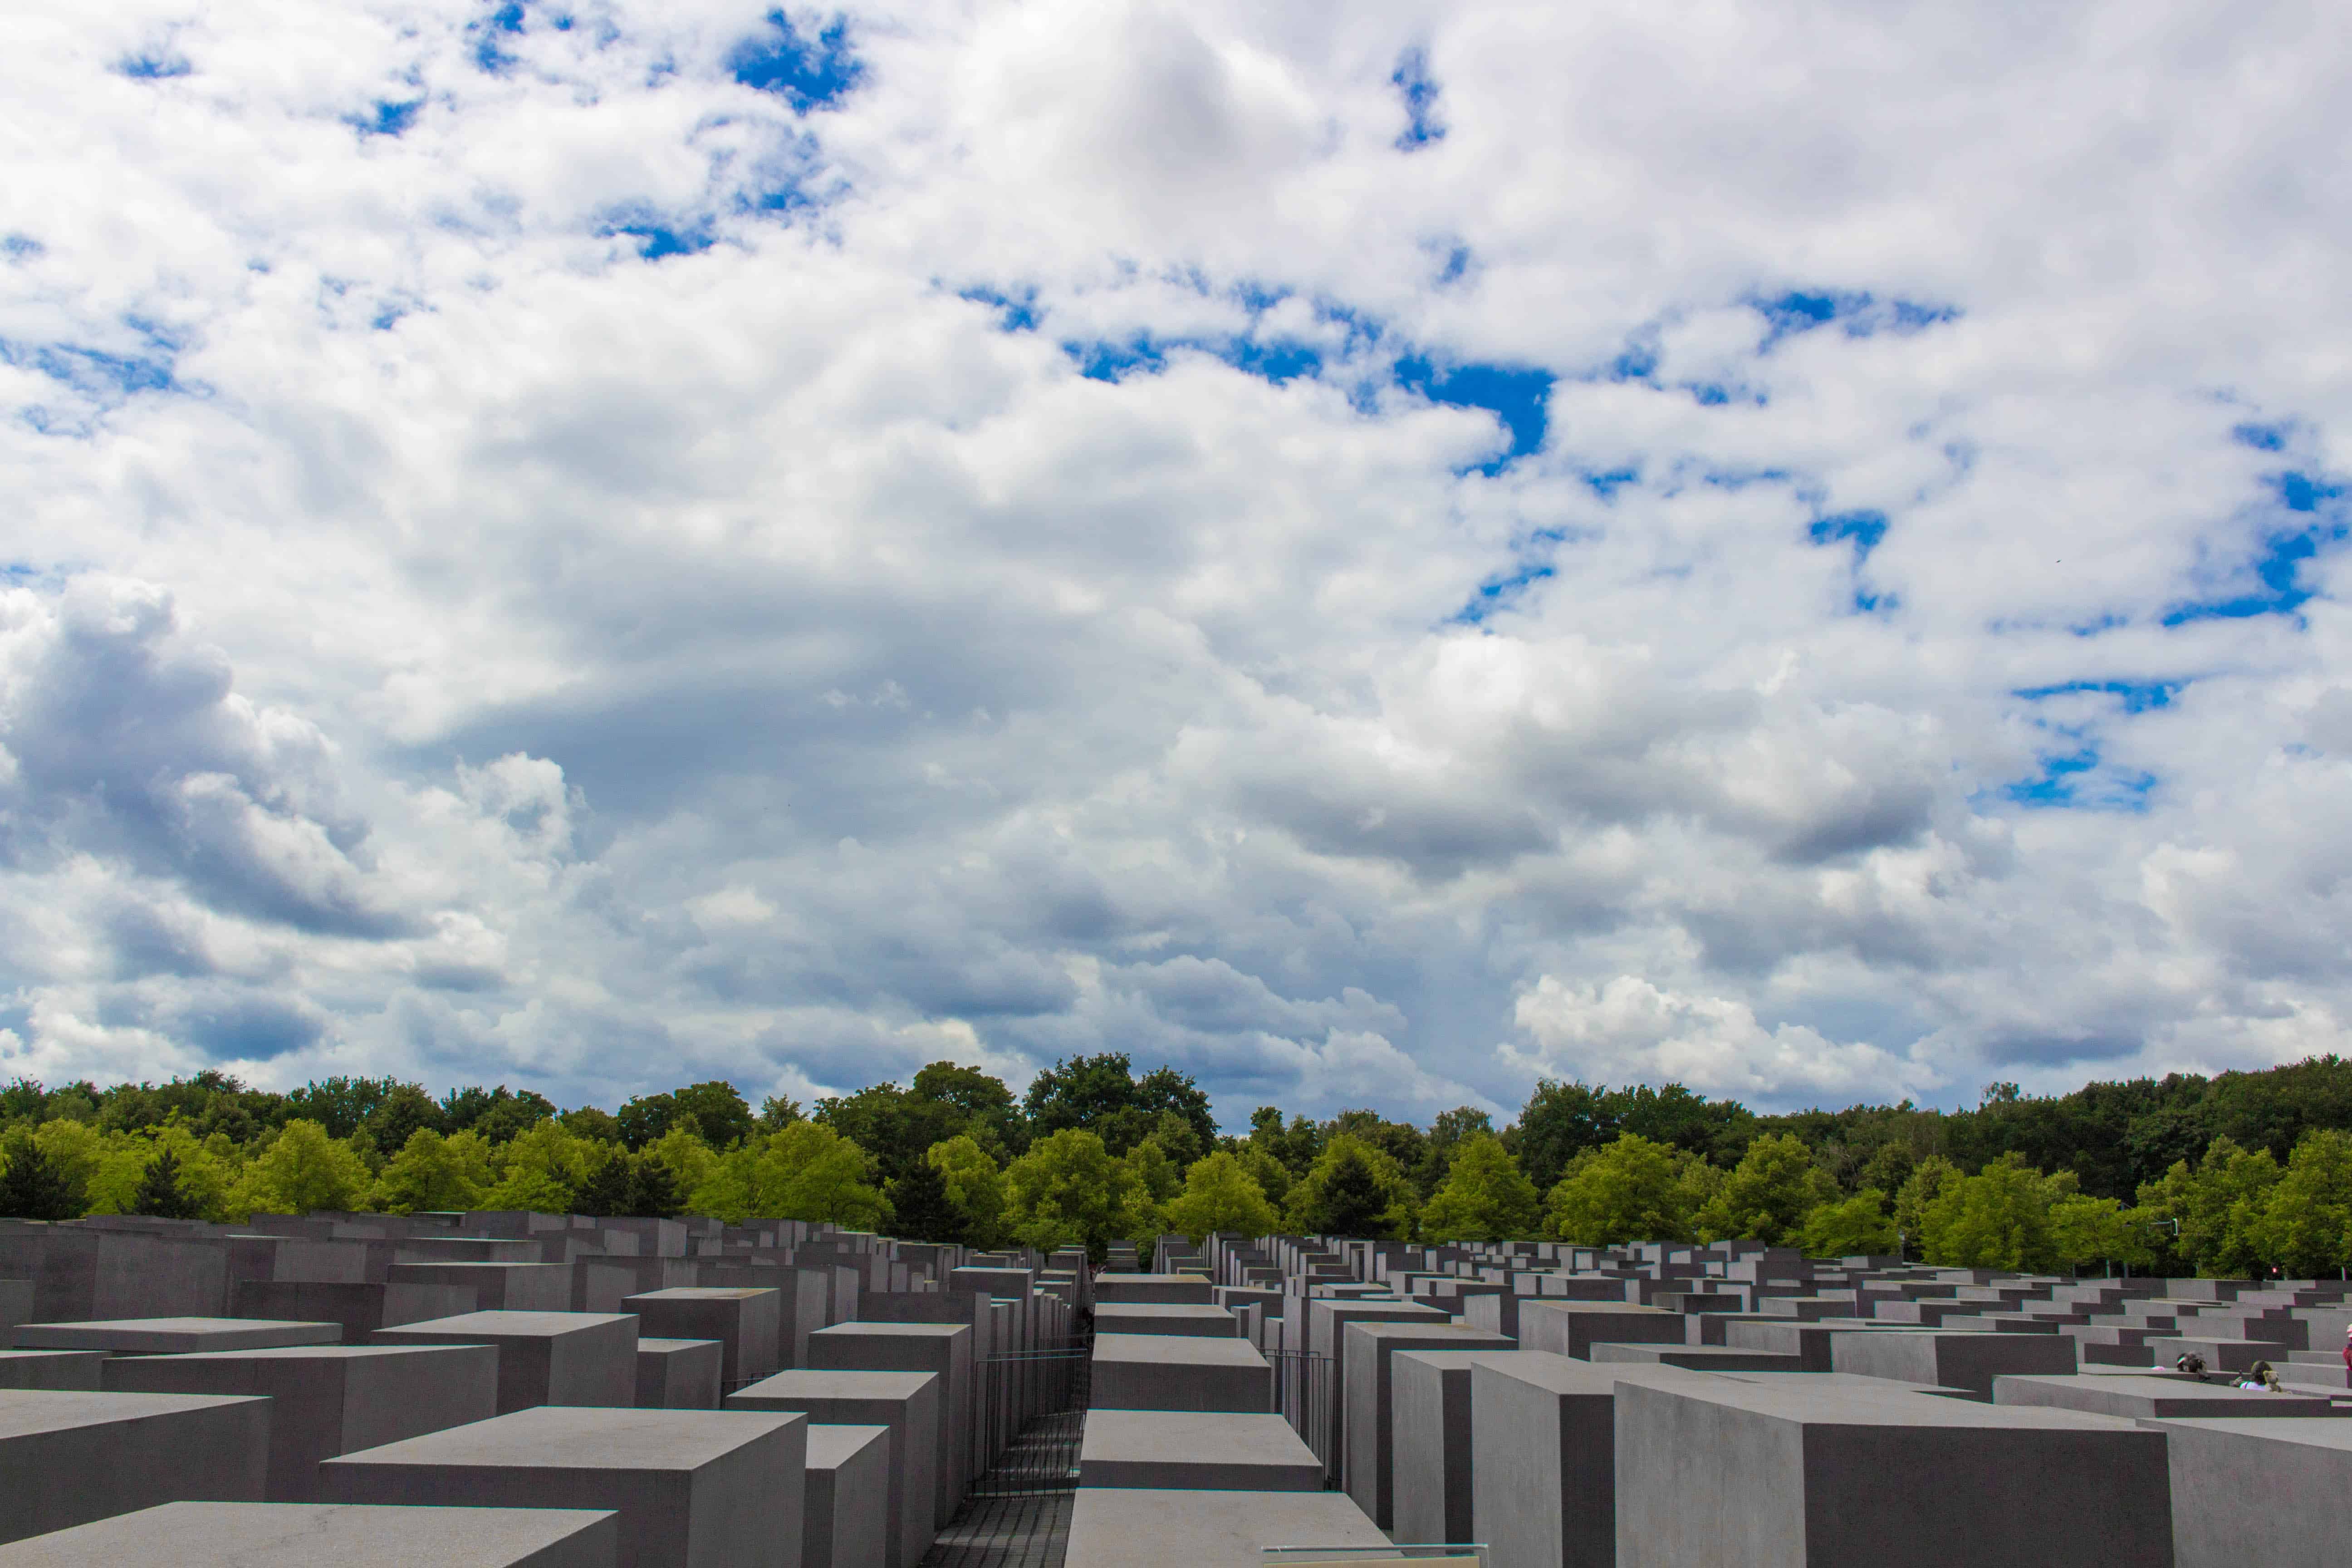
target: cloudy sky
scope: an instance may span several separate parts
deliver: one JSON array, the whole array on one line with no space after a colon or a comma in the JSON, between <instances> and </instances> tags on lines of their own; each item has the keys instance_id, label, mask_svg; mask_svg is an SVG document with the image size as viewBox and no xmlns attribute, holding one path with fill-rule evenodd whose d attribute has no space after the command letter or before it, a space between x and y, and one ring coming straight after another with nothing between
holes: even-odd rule
<instances>
[{"instance_id":1,"label":"cloudy sky","mask_svg":"<svg viewBox=\"0 0 2352 1568\"><path fill-rule=\"evenodd\" d=\"M751 1094L835 1092L951 1055L1008 1074L1104 1047L1196 1073L1221 1110L1517 1107L1538 1075L1684 1083L1776 1108L2267 1064L2337 1047L2352 1009L2352 192L2345 16L2332 4L2105 4L983 0L776 12L753 0L27 0L0 36L0 1077L152 1079L215 1064L277 1088L335 1071L536 1086L567 1105L724 1075Z\"/></svg>"}]
</instances>

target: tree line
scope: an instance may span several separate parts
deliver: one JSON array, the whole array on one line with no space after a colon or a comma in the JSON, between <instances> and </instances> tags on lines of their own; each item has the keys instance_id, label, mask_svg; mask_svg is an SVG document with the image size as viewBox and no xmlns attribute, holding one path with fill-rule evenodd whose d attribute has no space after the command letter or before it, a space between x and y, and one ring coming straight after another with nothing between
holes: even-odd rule
<instances>
[{"instance_id":1,"label":"tree line","mask_svg":"<svg viewBox=\"0 0 2352 1568\"><path fill-rule=\"evenodd\" d=\"M809 1106L771 1097L755 1109L724 1080L564 1110L534 1091L471 1086L440 1096L394 1079L329 1078L278 1095L210 1070L163 1084L44 1086L23 1079L0 1090L0 1214L49 1219L127 1212L225 1220L259 1212L506 1208L615 1215L769 1215L888 1229L908 1238L1048 1247L1210 1229L1447 1240L1757 1239L1823 1256L1895 1254L1960 1266L2042 1269L2098 1264L2238 1277L2276 1268L2299 1278L2342 1270L2352 1235L2352 1066L2331 1055L2263 1072L2093 1084L2066 1096L2033 1097L1997 1083L1974 1110L1946 1112L1903 1104L1768 1116L1673 1085L1612 1088L1545 1079L1507 1127L1466 1106L1419 1126L1360 1109L1319 1121L1262 1106L1244 1134L1222 1134L1195 1080L1166 1066L1139 1075L1124 1054L1057 1061L1017 1097L996 1077L950 1062Z\"/></svg>"}]
</instances>

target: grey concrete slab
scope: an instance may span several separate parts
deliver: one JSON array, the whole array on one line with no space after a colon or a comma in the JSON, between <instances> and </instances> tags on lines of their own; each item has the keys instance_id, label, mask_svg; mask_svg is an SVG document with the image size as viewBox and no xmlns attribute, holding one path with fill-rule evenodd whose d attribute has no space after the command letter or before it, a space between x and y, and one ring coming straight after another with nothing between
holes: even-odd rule
<instances>
[{"instance_id":1,"label":"grey concrete slab","mask_svg":"<svg viewBox=\"0 0 2352 1568\"><path fill-rule=\"evenodd\" d=\"M2147 1421L2147 1428L2165 1436L2171 1484L2173 1542L2177 1568L2236 1568L2256 1563L2266 1568L2334 1568L2345 1561L2345 1543L2352 1539L2352 1421L2294 1421L2231 1417Z\"/></svg>"},{"instance_id":2,"label":"grey concrete slab","mask_svg":"<svg viewBox=\"0 0 2352 1568\"><path fill-rule=\"evenodd\" d=\"M1995 1376L2015 1374L2068 1375L2077 1371L2075 1342L2063 1336L2019 1335L1894 1330L1870 1333L1837 1335L1831 1341L1832 1370L1960 1389L1990 1397Z\"/></svg>"},{"instance_id":3,"label":"grey concrete slab","mask_svg":"<svg viewBox=\"0 0 2352 1568\"><path fill-rule=\"evenodd\" d=\"M1991 1386L1994 1405L2063 1408L2129 1419L2164 1419L2191 1417L2263 1418L2326 1416L2334 1410L2326 1395L2284 1394L2172 1377L2105 1375L1998 1376Z\"/></svg>"},{"instance_id":4,"label":"grey concrete slab","mask_svg":"<svg viewBox=\"0 0 2352 1568\"><path fill-rule=\"evenodd\" d=\"M1605 1342L1592 1345L1591 1360L1596 1363L1669 1366L1689 1370L1721 1373L1742 1372L1797 1373L1807 1372L1801 1355L1722 1346L1661 1343L1631 1343Z\"/></svg>"},{"instance_id":5,"label":"grey concrete slab","mask_svg":"<svg viewBox=\"0 0 2352 1568\"><path fill-rule=\"evenodd\" d=\"M1093 1344L1091 1404L1097 1408L1262 1412L1271 1409L1272 1376L1266 1359L1244 1341L1198 1336L1151 1336L1097 1334Z\"/></svg>"},{"instance_id":6,"label":"grey concrete slab","mask_svg":"<svg viewBox=\"0 0 2352 1568\"><path fill-rule=\"evenodd\" d=\"M1471 1366L1473 1538L1488 1544L1490 1568L1585 1568L1612 1561L1614 1462L1613 1414L1617 1378L1653 1370L1599 1365L1553 1352L1523 1351L1480 1356Z\"/></svg>"},{"instance_id":7,"label":"grey concrete slab","mask_svg":"<svg viewBox=\"0 0 2352 1568\"><path fill-rule=\"evenodd\" d=\"M481 1305L473 1287L407 1283L247 1279L236 1283L231 1306L232 1314L238 1318L336 1322L341 1328L341 1343L365 1344L377 1329L470 1312Z\"/></svg>"},{"instance_id":8,"label":"grey concrete slab","mask_svg":"<svg viewBox=\"0 0 2352 1568\"><path fill-rule=\"evenodd\" d=\"M1341 1332L1348 1344L1345 1380L1340 1385L1340 1486L1384 1530L1393 1522L1393 1414L1391 1397L1393 1356L1400 1351L1454 1350L1493 1352L1516 1350L1514 1342L1504 1336L1451 1323L1372 1321L1349 1323Z\"/></svg>"},{"instance_id":9,"label":"grey concrete slab","mask_svg":"<svg viewBox=\"0 0 2352 1568\"><path fill-rule=\"evenodd\" d=\"M16 1334L18 1348L95 1350L116 1354L159 1354L335 1343L341 1339L341 1325L331 1322L276 1321L227 1318L166 1318L157 1319L20 1324Z\"/></svg>"},{"instance_id":10,"label":"grey concrete slab","mask_svg":"<svg viewBox=\"0 0 2352 1568\"><path fill-rule=\"evenodd\" d=\"M1685 1343L1686 1334L1681 1314L1627 1303L1538 1300L1521 1302L1517 1342L1524 1350L1550 1352L1578 1359L1590 1359L1591 1344L1601 1342Z\"/></svg>"},{"instance_id":11,"label":"grey concrete slab","mask_svg":"<svg viewBox=\"0 0 2352 1568\"><path fill-rule=\"evenodd\" d=\"M716 1410L719 1405L722 1391L723 1346L717 1340L649 1339L641 1336L636 1342L635 1405L638 1408Z\"/></svg>"},{"instance_id":12,"label":"grey concrete slab","mask_svg":"<svg viewBox=\"0 0 2352 1568\"><path fill-rule=\"evenodd\" d=\"M792 1415L541 1406L331 1459L321 1468L335 1501L424 1506L609 1510L618 1514L617 1568L799 1568L807 1419Z\"/></svg>"},{"instance_id":13,"label":"grey concrete slab","mask_svg":"<svg viewBox=\"0 0 2352 1568\"><path fill-rule=\"evenodd\" d=\"M13 1333L16 1326L34 1319L35 1282L31 1277L17 1278L0 1278L0 1350L9 1349L14 1345Z\"/></svg>"},{"instance_id":14,"label":"grey concrete slab","mask_svg":"<svg viewBox=\"0 0 2352 1568\"><path fill-rule=\"evenodd\" d=\"M563 1312L572 1307L572 1263L436 1262L433 1263L394 1262L386 1268L385 1282L433 1284L472 1288L479 1310Z\"/></svg>"},{"instance_id":15,"label":"grey concrete slab","mask_svg":"<svg viewBox=\"0 0 2352 1568\"><path fill-rule=\"evenodd\" d=\"M638 1316L639 1332L665 1338L718 1340L723 1346L721 1378L728 1389L771 1375L781 1367L779 1348L783 1296L774 1289L693 1287L659 1289L625 1298L620 1310Z\"/></svg>"},{"instance_id":16,"label":"grey concrete slab","mask_svg":"<svg viewBox=\"0 0 2352 1568\"><path fill-rule=\"evenodd\" d=\"M803 1412L812 1422L831 1425L884 1425L892 1430L888 1510L898 1524L886 1552L886 1568L913 1568L931 1544L938 1528L936 1471L943 1380L935 1373L857 1370L792 1369L727 1395L726 1410Z\"/></svg>"},{"instance_id":17,"label":"grey concrete slab","mask_svg":"<svg viewBox=\"0 0 2352 1568\"><path fill-rule=\"evenodd\" d=\"M100 1368L109 1358L107 1352L96 1351L0 1351L0 1390L19 1389L95 1392L100 1388Z\"/></svg>"},{"instance_id":18,"label":"grey concrete slab","mask_svg":"<svg viewBox=\"0 0 2352 1568\"><path fill-rule=\"evenodd\" d=\"M930 1372L941 1375L945 1391L939 1437L937 1521L951 1520L973 1478L971 1464L975 1376L975 1332L969 1321L858 1321L822 1329L808 1337L806 1364L817 1369Z\"/></svg>"},{"instance_id":19,"label":"grey concrete slab","mask_svg":"<svg viewBox=\"0 0 2352 1568\"><path fill-rule=\"evenodd\" d=\"M1095 1282L1094 1297L1097 1310L1108 1304L1178 1304L1210 1305L1213 1300L1212 1284L1205 1277L1192 1274L1128 1274L1106 1275Z\"/></svg>"},{"instance_id":20,"label":"grey concrete slab","mask_svg":"<svg viewBox=\"0 0 2352 1568\"><path fill-rule=\"evenodd\" d=\"M317 1467L327 1458L494 1415L499 1352L488 1346L363 1347L320 1345L163 1356L111 1358L103 1371L104 1387L112 1392L260 1396L271 1399L268 1468L264 1497L269 1502L324 1502Z\"/></svg>"},{"instance_id":21,"label":"grey concrete slab","mask_svg":"<svg viewBox=\"0 0 2352 1568\"><path fill-rule=\"evenodd\" d=\"M1095 1409L1087 1414L1080 1457L1080 1487L1239 1491L1322 1490L1324 1467L1281 1415L1246 1413Z\"/></svg>"},{"instance_id":22,"label":"grey concrete slab","mask_svg":"<svg viewBox=\"0 0 2352 1568\"><path fill-rule=\"evenodd\" d=\"M185 1500L262 1501L268 1465L270 1406L265 1399L32 1390L0 1391L0 1542L15 1541L167 1502Z\"/></svg>"},{"instance_id":23,"label":"grey concrete slab","mask_svg":"<svg viewBox=\"0 0 2352 1568\"><path fill-rule=\"evenodd\" d=\"M1682 1568L1702 1563L1727 1568L1782 1568L1786 1564L1885 1568L2078 1568L2086 1552L2111 1563L2168 1568L2172 1559L2169 1483L2161 1437L2131 1423L2078 1412L1921 1396L1889 1383L1882 1394L1851 1379L1827 1388L1804 1375L1687 1376L1680 1383L1621 1382L1614 1407L1614 1559L1617 1568Z\"/></svg>"},{"instance_id":24,"label":"grey concrete slab","mask_svg":"<svg viewBox=\"0 0 2352 1568\"><path fill-rule=\"evenodd\" d=\"M0 1568L121 1568L133 1564L172 1564L173 1568L616 1568L617 1515L603 1510L392 1508L365 1505L321 1505L194 1501L168 1503L0 1547Z\"/></svg>"},{"instance_id":25,"label":"grey concrete slab","mask_svg":"<svg viewBox=\"0 0 2352 1568\"><path fill-rule=\"evenodd\" d=\"M1305 1491L1202 1491L1185 1489L1080 1488L1072 1511L1066 1560L1070 1568L1263 1568L1262 1548L1286 1544L1381 1549L1389 1540L1344 1493Z\"/></svg>"},{"instance_id":26,"label":"grey concrete slab","mask_svg":"<svg viewBox=\"0 0 2352 1568\"><path fill-rule=\"evenodd\" d=\"M1240 1321L1224 1307L1202 1304L1103 1302L1095 1307L1097 1331L1132 1334L1179 1334L1217 1337L1239 1337Z\"/></svg>"},{"instance_id":27,"label":"grey concrete slab","mask_svg":"<svg viewBox=\"0 0 2352 1568\"><path fill-rule=\"evenodd\" d=\"M2241 1373L2248 1370L2258 1361L2284 1362L2286 1354L2276 1342L2244 1340L2223 1340L2186 1336L2163 1336L2148 1339L2145 1348L2156 1366L2169 1367L2185 1352L2201 1356L2213 1373Z\"/></svg>"},{"instance_id":28,"label":"grey concrete slab","mask_svg":"<svg viewBox=\"0 0 2352 1568\"><path fill-rule=\"evenodd\" d=\"M373 1339L379 1344L488 1344L499 1347L498 1412L503 1415L540 1405L635 1406L636 1320L633 1315L562 1312L484 1311L380 1330Z\"/></svg>"},{"instance_id":29,"label":"grey concrete slab","mask_svg":"<svg viewBox=\"0 0 2352 1568\"><path fill-rule=\"evenodd\" d=\"M812 1425L808 1426L802 1568L885 1568L891 1533L888 1497L892 1434L887 1425Z\"/></svg>"},{"instance_id":30,"label":"grey concrete slab","mask_svg":"<svg viewBox=\"0 0 2352 1568\"><path fill-rule=\"evenodd\" d=\"M1473 1439L1470 1368L1486 1352L1400 1350L1391 1361L1393 1537L1400 1542L1468 1542L1473 1540Z\"/></svg>"},{"instance_id":31,"label":"grey concrete slab","mask_svg":"<svg viewBox=\"0 0 2352 1568\"><path fill-rule=\"evenodd\" d=\"M1828 1372L1834 1368L1834 1345L1845 1337L1912 1331L1880 1327L1734 1319L1725 1324L1723 1343L1728 1348L1762 1351L1799 1356L1803 1372ZM1694 1321L1711 1325L1722 1320L1709 1316Z\"/></svg>"}]
</instances>

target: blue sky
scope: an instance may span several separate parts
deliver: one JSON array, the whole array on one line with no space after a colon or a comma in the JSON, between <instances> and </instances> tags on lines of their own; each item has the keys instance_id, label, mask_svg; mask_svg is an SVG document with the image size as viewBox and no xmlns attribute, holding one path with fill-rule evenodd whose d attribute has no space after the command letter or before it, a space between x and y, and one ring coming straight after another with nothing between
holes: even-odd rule
<instances>
[{"instance_id":1,"label":"blue sky","mask_svg":"<svg viewBox=\"0 0 2352 1568\"><path fill-rule=\"evenodd\" d=\"M1113 1048L1197 1074L1222 1110L1515 1109L1539 1076L1685 1083L1776 1108L2262 1065L2341 1047L2352 892L2352 692L2341 610L2352 500L2341 260L2352 212L2327 181L2347 85L2324 7L2079 5L1932 13L1602 5L764 4L404 0L367 12L143 1L95 15L64 4L0 71L30 127L0 220L0 451L15 498L0 595L0 1076L152 1078L218 1063L267 1084L342 1071L531 1084L568 1103L722 1074L753 1094L835 1092L949 1055L1020 1079L1061 1055Z\"/></svg>"}]
</instances>

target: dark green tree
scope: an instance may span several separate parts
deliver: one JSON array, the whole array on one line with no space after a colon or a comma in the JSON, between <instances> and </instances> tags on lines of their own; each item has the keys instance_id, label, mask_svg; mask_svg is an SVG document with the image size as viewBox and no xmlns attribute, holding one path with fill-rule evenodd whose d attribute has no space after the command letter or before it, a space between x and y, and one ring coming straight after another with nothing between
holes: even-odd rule
<instances>
[{"instance_id":1,"label":"dark green tree","mask_svg":"<svg viewBox=\"0 0 2352 1568\"><path fill-rule=\"evenodd\" d=\"M892 1209L892 1233L903 1239L926 1242L959 1242L966 1240L964 1217L952 1203L941 1173L926 1159L918 1159L902 1175L887 1184L886 1194Z\"/></svg>"},{"instance_id":2,"label":"dark green tree","mask_svg":"<svg viewBox=\"0 0 2352 1568\"><path fill-rule=\"evenodd\" d=\"M658 1159L632 1155L626 1214L637 1217L673 1218L684 1211L685 1197L673 1173Z\"/></svg>"},{"instance_id":3,"label":"dark green tree","mask_svg":"<svg viewBox=\"0 0 2352 1568\"><path fill-rule=\"evenodd\" d=\"M53 1222L74 1218L81 1214L85 1201L57 1166L44 1155L29 1131L20 1131L10 1137L0 1153L5 1153L5 1170L0 1172L0 1215Z\"/></svg>"},{"instance_id":4,"label":"dark green tree","mask_svg":"<svg viewBox=\"0 0 2352 1568\"><path fill-rule=\"evenodd\" d=\"M1320 1190L1319 1201L1305 1218L1313 1233L1334 1237L1368 1238L1381 1237L1391 1201L1369 1163L1352 1148L1335 1152L1336 1157Z\"/></svg>"},{"instance_id":5,"label":"dark green tree","mask_svg":"<svg viewBox=\"0 0 2352 1568\"><path fill-rule=\"evenodd\" d=\"M200 1217L199 1205L180 1182L181 1163L175 1151L166 1147L149 1162L131 1202L129 1212L138 1215L173 1219L191 1219Z\"/></svg>"},{"instance_id":6,"label":"dark green tree","mask_svg":"<svg viewBox=\"0 0 2352 1568\"><path fill-rule=\"evenodd\" d=\"M572 1213L603 1217L625 1216L632 1213L632 1176L635 1157L625 1150L616 1150L590 1173L589 1178L577 1188L571 1207Z\"/></svg>"},{"instance_id":7,"label":"dark green tree","mask_svg":"<svg viewBox=\"0 0 2352 1568\"><path fill-rule=\"evenodd\" d=\"M396 1152L404 1147L411 1134L423 1128L446 1134L454 1131L444 1110L417 1084L398 1082L381 1097L361 1123L378 1149Z\"/></svg>"}]
</instances>

